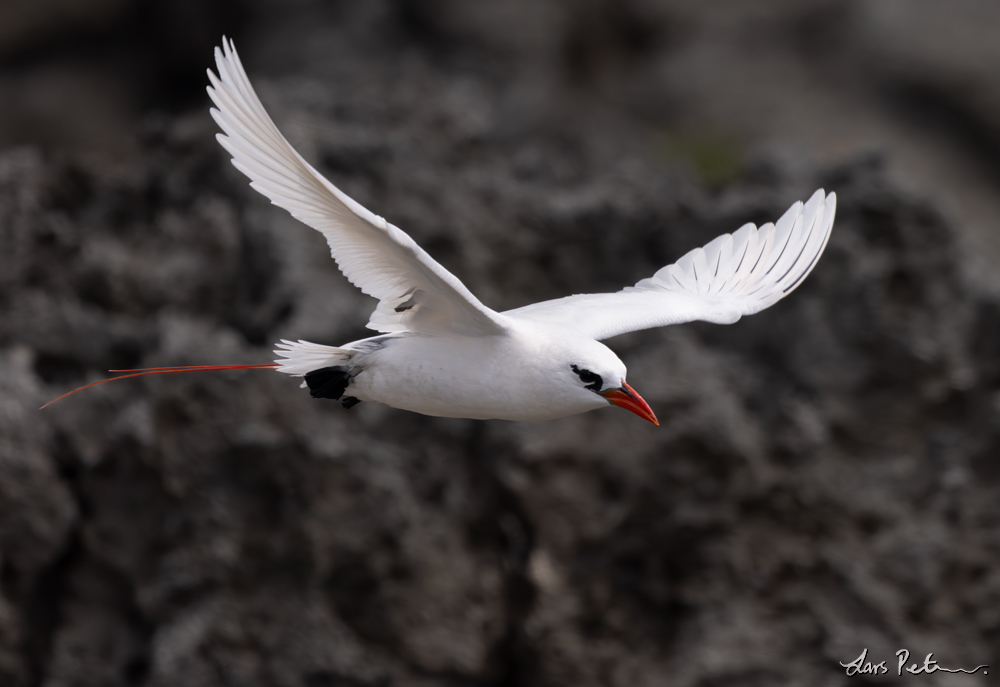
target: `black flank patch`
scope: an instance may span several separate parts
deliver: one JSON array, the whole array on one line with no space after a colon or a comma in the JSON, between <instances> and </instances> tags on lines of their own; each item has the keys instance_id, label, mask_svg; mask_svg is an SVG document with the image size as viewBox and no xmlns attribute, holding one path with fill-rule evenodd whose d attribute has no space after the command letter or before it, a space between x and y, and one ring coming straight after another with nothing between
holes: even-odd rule
<instances>
[{"instance_id":1,"label":"black flank patch","mask_svg":"<svg viewBox=\"0 0 1000 687\"><path fill-rule=\"evenodd\" d=\"M342 404L345 409L349 409L353 407L361 402L358 398L350 396L345 396L342 400Z\"/></svg>"},{"instance_id":2,"label":"black flank patch","mask_svg":"<svg viewBox=\"0 0 1000 687\"><path fill-rule=\"evenodd\" d=\"M340 399L350 382L351 376L347 367L341 366L331 366L308 372L304 377L313 398L326 398L335 400Z\"/></svg>"}]
</instances>

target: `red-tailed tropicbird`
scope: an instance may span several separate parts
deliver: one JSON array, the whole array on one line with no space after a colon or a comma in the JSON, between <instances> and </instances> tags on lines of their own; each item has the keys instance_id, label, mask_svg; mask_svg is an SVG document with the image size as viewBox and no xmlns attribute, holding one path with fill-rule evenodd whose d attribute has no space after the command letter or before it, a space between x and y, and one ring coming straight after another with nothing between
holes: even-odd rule
<instances>
[{"instance_id":1,"label":"red-tailed tropicbird","mask_svg":"<svg viewBox=\"0 0 1000 687\"><path fill-rule=\"evenodd\" d=\"M292 148L271 120L249 82L232 42L226 38L215 53L218 75L209 70L211 114L223 131L216 139L233 156L232 164L250 179L252 187L299 220L323 234L340 269L353 284L379 302L367 326L382 334L336 347L302 341L277 343L279 361L261 365L206 366L124 370L124 377L201 370L268 368L303 378L313 397L340 399L347 408L361 401L374 401L431 416L526 421L552 420L616 404L655 424L659 424L647 403L626 383L626 365L601 340L628 332L698 320L726 325L767 308L793 291L814 268L828 241L834 220L836 196L818 189L805 204L797 201L775 224L746 225L682 256L677 262L616 293L572 295L499 313L482 304L463 284L400 229L361 206L329 182Z\"/></svg>"}]
</instances>

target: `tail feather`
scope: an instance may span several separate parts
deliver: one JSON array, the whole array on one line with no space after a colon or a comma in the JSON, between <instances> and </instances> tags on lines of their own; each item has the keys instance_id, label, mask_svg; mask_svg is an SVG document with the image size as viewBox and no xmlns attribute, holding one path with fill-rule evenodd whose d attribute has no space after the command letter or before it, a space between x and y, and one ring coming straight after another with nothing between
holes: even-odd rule
<instances>
[{"instance_id":1,"label":"tail feather","mask_svg":"<svg viewBox=\"0 0 1000 687\"><path fill-rule=\"evenodd\" d=\"M310 372L321 368L342 365L354 355L355 351L348 349L329 346L303 341L294 342L282 339L273 352L282 357L274 361L278 364L277 371L294 376L303 376Z\"/></svg>"},{"instance_id":2,"label":"tail feather","mask_svg":"<svg viewBox=\"0 0 1000 687\"><path fill-rule=\"evenodd\" d=\"M72 390L45 404L40 409L44 408L68 396L90 387L110 382L133 377L152 375L168 374L184 372L236 370L249 369L271 369L279 366L273 364L216 365L180 366L173 367L145 368L127 370L109 370L113 372L127 372L131 373L90 383Z\"/></svg>"},{"instance_id":3,"label":"tail feather","mask_svg":"<svg viewBox=\"0 0 1000 687\"><path fill-rule=\"evenodd\" d=\"M273 369L294 376L303 376L312 371L339 366L350 360L356 351L351 349L333 347L302 341L295 343L283 339L274 352L282 358L272 363L263 364L178 366L121 370L111 370L111 372L129 373L87 384L64 394L42 406L44 408L66 397L84 389L109 382L133 377L184 372L232 370L249 369Z\"/></svg>"}]
</instances>

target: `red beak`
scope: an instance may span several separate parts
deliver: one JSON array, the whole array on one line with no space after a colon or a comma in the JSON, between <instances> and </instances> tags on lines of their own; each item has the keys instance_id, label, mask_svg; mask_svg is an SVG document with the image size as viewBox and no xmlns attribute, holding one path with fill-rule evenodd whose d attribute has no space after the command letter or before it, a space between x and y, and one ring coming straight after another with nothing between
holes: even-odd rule
<instances>
[{"instance_id":1,"label":"red beak","mask_svg":"<svg viewBox=\"0 0 1000 687\"><path fill-rule=\"evenodd\" d=\"M659 426L659 423L650 407L639 394L632 389L623 379L620 388L612 389L599 393L613 405L624 408L655 425Z\"/></svg>"}]
</instances>

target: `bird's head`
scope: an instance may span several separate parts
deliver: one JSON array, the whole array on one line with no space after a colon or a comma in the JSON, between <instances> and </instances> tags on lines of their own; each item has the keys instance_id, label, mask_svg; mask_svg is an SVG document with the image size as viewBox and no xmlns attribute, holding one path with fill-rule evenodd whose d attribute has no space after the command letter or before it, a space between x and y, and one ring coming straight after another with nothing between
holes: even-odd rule
<instances>
[{"instance_id":1,"label":"bird's head","mask_svg":"<svg viewBox=\"0 0 1000 687\"><path fill-rule=\"evenodd\" d=\"M653 412L645 401L626 382L626 367L614 352L599 342L589 340L577 341L560 356L562 368L557 372L565 386L574 388L571 393L589 402L604 402L624 408L655 425L659 424Z\"/></svg>"}]
</instances>

